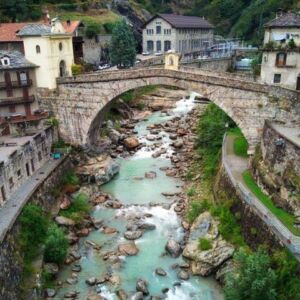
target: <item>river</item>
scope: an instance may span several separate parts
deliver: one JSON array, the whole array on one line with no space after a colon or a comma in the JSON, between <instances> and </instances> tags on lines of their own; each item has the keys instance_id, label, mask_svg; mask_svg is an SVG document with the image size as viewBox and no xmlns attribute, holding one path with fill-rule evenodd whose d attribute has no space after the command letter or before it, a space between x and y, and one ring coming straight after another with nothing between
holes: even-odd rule
<instances>
[{"instance_id":1,"label":"river","mask_svg":"<svg viewBox=\"0 0 300 300\"><path fill-rule=\"evenodd\" d=\"M114 234L105 234L98 230L92 231L89 236L80 240L79 251L81 258L78 262L82 269L78 274L78 282L72 285L64 283L57 293L55 299L63 299L63 295L68 291L79 291L78 299L87 299L88 294L92 291L96 291L107 300L119 299L116 294L116 289L124 289L129 296L135 292L136 283L139 278L147 280L150 295L160 296L170 300L219 300L223 299L221 288L214 279L191 276L189 280L185 281L177 279L178 270L175 266L184 262L182 257L174 258L164 254L167 241L172 238L179 242L183 241L184 233L180 220L173 208L172 200L162 195L163 192L180 192L184 183L179 179L167 176L160 168L171 166L170 156L172 152L169 136L166 132L160 132L162 145L168 151L158 158L151 157L154 150L151 146L154 142L149 141L145 138L149 133L146 126L155 123L162 123L177 115L182 117L194 107L195 94L191 93L190 98L177 101L176 106L169 115L158 112L153 113L147 120L137 123L135 129L141 142L145 142L146 146L139 150L132 156L128 158L118 158L121 167L119 174L100 188L119 200L124 206L120 209L110 209L99 205L92 213L92 218L101 219L106 226L115 228L119 231ZM144 232L143 236L135 241L140 253L135 256L120 256L120 263L113 263L111 259L103 260L103 253L117 250L118 245L126 241L123 235L126 230L126 224L137 216L141 221L156 225L155 230L148 230ZM118 287L106 282L91 287L86 284L85 279L92 277L100 278L106 274L115 275L121 279ZM63 282L72 276L71 266L65 266L60 272L58 280ZM86 240L92 241L102 246L101 250L97 251L87 245ZM153 179L144 178L144 173L154 171L158 175ZM166 271L167 276L158 276L154 270L159 267Z\"/></svg>"}]
</instances>

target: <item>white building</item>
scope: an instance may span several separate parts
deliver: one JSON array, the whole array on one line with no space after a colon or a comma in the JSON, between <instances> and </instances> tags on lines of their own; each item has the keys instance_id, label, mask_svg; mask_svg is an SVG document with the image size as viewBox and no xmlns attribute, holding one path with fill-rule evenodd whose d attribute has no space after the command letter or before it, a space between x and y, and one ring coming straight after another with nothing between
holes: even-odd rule
<instances>
[{"instance_id":1,"label":"white building","mask_svg":"<svg viewBox=\"0 0 300 300\"><path fill-rule=\"evenodd\" d=\"M185 54L198 52L202 50L207 49L213 44L213 26L208 21L203 18L192 16L186 16L171 14L158 14L152 18L144 25L143 34L143 52L154 53L162 53L171 50Z\"/></svg>"},{"instance_id":2,"label":"white building","mask_svg":"<svg viewBox=\"0 0 300 300\"><path fill-rule=\"evenodd\" d=\"M265 30L263 54L262 59L261 74L262 82L269 84L276 84L293 89L300 90L300 51L299 53L300 45L300 14L289 12L284 14L278 14L276 18L265 25Z\"/></svg>"},{"instance_id":3,"label":"white building","mask_svg":"<svg viewBox=\"0 0 300 300\"><path fill-rule=\"evenodd\" d=\"M36 72L37 84L37 88L45 88L52 89L56 88L56 78L68 75L72 75L71 67L74 62L73 46L72 41L72 33L67 33L64 27L57 17L51 21L51 24L41 24L39 23L27 25L20 30L18 34L23 40L24 44L24 50L26 59L39 66Z\"/></svg>"}]
</instances>

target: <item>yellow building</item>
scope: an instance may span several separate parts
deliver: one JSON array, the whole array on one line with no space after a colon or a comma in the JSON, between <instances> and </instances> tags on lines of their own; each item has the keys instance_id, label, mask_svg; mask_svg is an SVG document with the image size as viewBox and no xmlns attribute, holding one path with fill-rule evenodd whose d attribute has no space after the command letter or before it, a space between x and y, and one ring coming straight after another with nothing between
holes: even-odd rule
<instances>
[{"instance_id":1,"label":"yellow building","mask_svg":"<svg viewBox=\"0 0 300 300\"><path fill-rule=\"evenodd\" d=\"M72 39L72 34L66 32L64 27L58 18L56 18L51 20L51 24L42 24L38 23L34 24L28 24L19 31L18 35L22 38L24 44L25 58L40 67L36 70L37 86L39 88L45 88L52 89L56 88L56 78L59 77L68 76L72 75L71 71L71 67L74 62Z\"/></svg>"}]
</instances>

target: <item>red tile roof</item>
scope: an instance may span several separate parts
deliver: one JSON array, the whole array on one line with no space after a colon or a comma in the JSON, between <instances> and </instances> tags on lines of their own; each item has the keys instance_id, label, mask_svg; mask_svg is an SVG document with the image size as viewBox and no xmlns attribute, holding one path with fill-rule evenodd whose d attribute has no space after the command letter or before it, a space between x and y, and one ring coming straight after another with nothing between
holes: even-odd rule
<instances>
[{"instance_id":1,"label":"red tile roof","mask_svg":"<svg viewBox=\"0 0 300 300\"><path fill-rule=\"evenodd\" d=\"M18 36L16 35L21 29L27 25L31 24L33 24L29 22L27 23L0 23L0 42L20 42L23 40ZM80 20L73 20L75 21L70 21L70 25L68 25L67 21L62 22L63 25L67 33L74 33L74 32L78 27L78 26L82 24Z\"/></svg>"}]
</instances>

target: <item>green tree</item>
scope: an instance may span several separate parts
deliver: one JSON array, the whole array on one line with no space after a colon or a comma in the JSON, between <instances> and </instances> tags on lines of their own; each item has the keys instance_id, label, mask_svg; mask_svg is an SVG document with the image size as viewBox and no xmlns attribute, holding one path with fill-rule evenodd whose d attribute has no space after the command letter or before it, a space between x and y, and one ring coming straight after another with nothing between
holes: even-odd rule
<instances>
[{"instance_id":1,"label":"green tree","mask_svg":"<svg viewBox=\"0 0 300 300\"><path fill-rule=\"evenodd\" d=\"M94 37L98 34L100 33L100 26L98 24L92 23L93 24L89 24L86 28L85 32L86 36L90 39Z\"/></svg>"},{"instance_id":2,"label":"green tree","mask_svg":"<svg viewBox=\"0 0 300 300\"><path fill-rule=\"evenodd\" d=\"M56 224L52 224L49 228L47 238L45 242L45 247L44 258L46 262L61 263L63 262L66 257L67 253L68 246L68 242L62 229L57 226Z\"/></svg>"},{"instance_id":3,"label":"green tree","mask_svg":"<svg viewBox=\"0 0 300 300\"><path fill-rule=\"evenodd\" d=\"M252 254L249 254L242 248L234 255L234 259L236 266L234 271L227 274L225 280L225 286L224 291L226 300L273 300L277 299L277 294L275 289L276 283L276 274L270 267L270 260L268 255L261 249Z\"/></svg>"},{"instance_id":4,"label":"green tree","mask_svg":"<svg viewBox=\"0 0 300 300\"><path fill-rule=\"evenodd\" d=\"M114 28L112 34L112 38L109 46L110 56L111 63L121 68L127 68L134 65L135 60L136 56L136 42L133 33L131 29L124 19L117 23Z\"/></svg>"},{"instance_id":5,"label":"green tree","mask_svg":"<svg viewBox=\"0 0 300 300\"><path fill-rule=\"evenodd\" d=\"M29 204L24 207L22 212L20 220L21 226L20 235L20 239L24 253L25 253L26 258L33 258L36 254L38 248L45 240L47 232L48 224L48 220L44 214L41 207L37 205L33 204Z\"/></svg>"}]
</instances>

